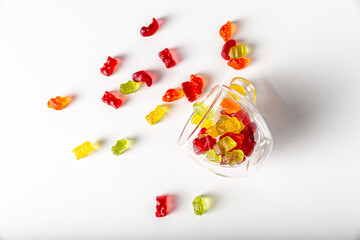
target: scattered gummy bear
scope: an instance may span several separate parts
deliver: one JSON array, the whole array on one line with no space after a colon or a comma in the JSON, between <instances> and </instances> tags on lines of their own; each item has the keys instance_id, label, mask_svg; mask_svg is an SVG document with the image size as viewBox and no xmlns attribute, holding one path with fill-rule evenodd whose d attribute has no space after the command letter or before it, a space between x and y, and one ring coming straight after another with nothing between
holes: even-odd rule
<instances>
[{"instance_id":1,"label":"scattered gummy bear","mask_svg":"<svg viewBox=\"0 0 360 240\"><path fill-rule=\"evenodd\" d=\"M172 56L168 48L166 48L160 52L159 53L158 55L163 62L165 64L166 68L170 68L176 65L176 63L172 57Z\"/></svg>"},{"instance_id":2,"label":"scattered gummy bear","mask_svg":"<svg viewBox=\"0 0 360 240\"><path fill-rule=\"evenodd\" d=\"M233 69L238 70L245 68L248 64L249 63L249 59L245 58L233 58L235 59L231 59L228 61L228 65L233 68Z\"/></svg>"},{"instance_id":3,"label":"scattered gummy bear","mask_svg":"<svg viewBox=\"0 0 360 240\"><path fill-rule=\"evenodd\" d=\"M111 150L113 153L113 154L118 156L125 152L129 147L129 140L127 139L121 139L123 140L118 140L114 146L112 146Z\"/></svg>"},{"instance_id":4,"label":"scattered gummy bear","mask_svg":"<svg viewBox=\"0 0 360 240\"><path fill-rule=\"evenodd\" d=\"M91 144L90 142L86 141L81 145L73 149L73 151L72 151L76 158L78 160L84 157L94 150L94 148Z\"/></svg>"},{"instance_id":5,"label":"scattered gummy bear","mask_svg":"<svg viewBox=\"0 0 360 240\"><path fill-rule=\"evenodd\" d=\"M202 93L202 88L203 90L204 83L202 78L194 75L192 75L194 74L190 75L190 82L194 84L195 86L195 92L198 96L199 95Z\"/></svg>"},{"instance_id":6,"label":"scattered gummy bear","mask_svg":"<svg viewBox=\"0 0 360 240\"><path fill-rule=\"evenodd\" d=\"M162 98L163 101L166 102L170 102L175 101L183 97L184 95L184 91L181 89L168 89L165 93L163 97Z\"/></svg>"},{"instance_id":7,"label":"scattered gummy bear","mask_svg":"<svg viewBox=\"0 0 360 240\"><path fill-rule=\"evenodd\" d=\"M137 72L132 75L132 78L134 82L145 82L148 87L150 87L152 84L152 79L150 75L146 72L142 70Z\"/></svg>"},{"instance_id":8,"label":"scattered gummy bear","mask_svg":"<svg viewBox=\"0 0 360 240\"><path fill-rule=\"evenodd\" d=\"M194 214L197 215L201 216L203 214L207 211L207 206L205 201L201 196L197 196L197 198L196 196L192 203L194 210Z\"/></svg>"},{"instance_id":9,"label":"scattered gummy bear","mask_svg":"<svg viewBox=\"0 0 360 240\"><path fill-rule=\"evenodd\" d=\"M165 114L166 112L165 108L159 105L155 108L156 109L152 111L144 118L152 125L156 124Z\"/></svg>"},{"instance_id":10,"label":"scattered gummy bear","mask_svg":"<svg viewBox=\"0 0 360 240\"><path fill-rule=\"evenodd\" d=\"M105 62L103 66L100 70L102 74L106 76L110 76L114 71L118 63L118 60L109 56L106 63Z\"/></svg>"},{"instance_id":11,"label":"scattered gummy bear","mask_svg":"<svg viewBox=\"0 0 360 240\"><path fill-rule=\"evenodd\" d=\"M221 56L226 60L230 60L229 54L230 50L233 46L236 46L236 41L232 39L230 39L230 40L226 42L223 46L221 53Z\"/></svg>"},{"instance_id":12,"label":"scattered gummy bear","mask_svg":"<svg viewBox=\"0 0 360 240\"><path fill-rule=\"evenodd\" d=\"M52 98L48 101L47 106L48 104L48 108L53 108L55 110L61 110L66 107L69 103L71 99L71 97L65 97L57 96L56 98Z\"/></svg>"},{"instance_id":13,"label":"scattered gummy bear","mask_svg":"<svg viewBox=\"0 0 360 240\"><path fill-rule=\"evenodd\" d=\"M156 19L154 18L153 17L152 22L148 27L143 26L140 30L140 34L145 37L153 35L158 29L159 25Z\"/></svg>"},{"instance_id":14,"label":"scattered gummy bear","mask_svg":"<svg viewBox=\"0 0 360 240\"><path fill-rule=\"evenodd\" d=\"M247 50L244 44L241 44L231 47L228 55L230 58L231 59L236 58L240 58L244 57L247 53Z\"/></svg>"},{"instance_id":15,"label":"scattered gummy bear","mask_svg":"<svg viewBox=\"0 0 360 240\"><path fill-rule=\"evenodd\" d=\"M187 99L191 102L193 102L197 99L196 88L194 84L188 81L187 82L183 82L182 85L183 90Z\"/></svg>"},{"instance_id":16,"label":"scattered gummy bear","mask_svg":"<svg viewBox=\"0 0 360 240\"><path fill-rule=\"evenodd\" d=\"M221 37L222 37L225 42L229 41L231 37L232 33L232 27L230 22L228 21L227 20L226 24L225 24L220 28L219 33Z\"/></svg>"},{"instance_id":17,"label":"scattered gummy bear","mask_svg":"<svg viewBox=\"0 0 360 240\"><path fill-rule=\"evenodd\" d=\"M168 212L167 205L167 196L157 196L156 199L156 214L155 212L156 217L162 217L166 216Z\"/></svg>"},{"instance_id":18,"label":"scattered gummy bear","mask_svg":"<svg viewBox=\"0 0 360 240\"><path fill-rule=\"evenodd\" d=\"M105 94L103 96L101 100L105 103L115 108L116 109L118 109L122 104L122 100L116 97L111 93L107 91L105 91Z\"/></svg>"},{"instance_id":19,"label":"scattered gummy bear","mask_svg":"<svg viewBox=\"0 0 360 240\"><path fill-rule=\"evenodd\" d=\"M120 85L120 92L123 94L128 94L136 92L139 88L140 87L140 83L132 81L133 80L130 80L126 83L124 83Z\"/></svg>"}]
</instances>

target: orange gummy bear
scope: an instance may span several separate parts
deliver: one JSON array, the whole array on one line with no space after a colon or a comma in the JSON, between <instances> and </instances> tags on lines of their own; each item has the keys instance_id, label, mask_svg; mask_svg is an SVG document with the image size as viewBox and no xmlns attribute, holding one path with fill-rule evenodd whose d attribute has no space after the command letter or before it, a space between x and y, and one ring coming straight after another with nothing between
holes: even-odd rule
<instances>
[{"instance_id":1,"label":"orange gummy bear","mask_svg":"<svg viewBox=\"0 0 360 240\"><path fill-rule=\"evenodd\" d=\"M51 98L48 102L48 108L52 108L56 110L61 110L67 106L71 99L71 97L62 97L58 96L55 98Z\"/></svg>"},{"instance_id":2,"label":"orange gummy bear","mask_svg":"<svg viewBox=\"0 0 360 240\"><path fill-rule=\"evenodd\" d=\"M236 102L233 100L229 98L224 98L221 103L221 105L224 111L228 114L232 114L236 113L241 110L241 106Z\"/></svg>"},{"instance_id":3,"label":"orange gummy bear","mask_svg":"<svg viewBox=\"0 0 360 240\"><path fill-rule=\"evenodd\" d=\"M222 37L225 42L229 41L231 37L232 33L232 27L230 22L228 21L227 20L226 24L225 24L220 28L219 33L221 37Z\"/></svg>"},{"instance_id":4,"label":"orange gummy bear","mask_svg":"<svg viewBox=\"0 0 360 240\"><path fill-rule=\"evenodd\" d=\"M248 64L249 63L249 59L245 58L235 58L230 60L229 59L228 64L229 66L236 70L239 70L245 68Z\"/></svg>"}]
</instances>

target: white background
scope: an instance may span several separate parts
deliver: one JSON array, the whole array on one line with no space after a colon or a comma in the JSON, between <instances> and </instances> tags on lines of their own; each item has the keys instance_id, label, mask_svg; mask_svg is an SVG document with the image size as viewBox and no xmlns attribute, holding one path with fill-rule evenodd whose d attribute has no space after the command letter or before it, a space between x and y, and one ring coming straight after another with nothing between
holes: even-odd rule
<instances>
[{"instance_id":1,"label":"white background","mask_svg":"<svg viewBox=\"0 0 360 240\"><path fill-rule=\"evenodd\" d=\"M134 1L0 1L0 107L1 111L0 126L0 239L203 239L360 239L360 160L359 156L360 84L360 1L184 1ZM143 118L160 103L166 89L178 86L192 74L206 74L210 81L205 93L214 85L228 82L232 77L241 76L253 82L258 91L258 105L273 132L274 148L266 164L254 175L246 178L230 179L217 176L203 168L178 149L176 141L192 109L191 104L184 98L172 104L171 110L161 122L151 127ZM217 31L227 20L239 22L240 27L234 38L248 43L254 47L252 63L244 70L236 71L228 67L220 55L223 42ZM120 84L131 79L131 74L141 69L157 71L162 77L149 88L145 86L130 96L128 100L118 111L100 101L104 91L118 89ZM176 209L164 218L155 218L155 196L168 194L176 196ZM216 205L201 217L194 215L191 203L194 197L201 194L211 194L215 200ZM166 69L156 54L165 47L178 49L182 60L173 69ZM104 141L102 147L86 158L76 161L71 149L87 141ZM110 77L101 76L99 69L108 56L124 56L124 64ZM48 109L46 104L49 98L74 94L75 98L66 109L59 111ZM150 23L153 17L166 19L165 23L153 37L144 38L138 33L141 27ZM119 157L112 155L110 148L120 138L136 138L134 147Z\"/></svg>"}]
</instances>

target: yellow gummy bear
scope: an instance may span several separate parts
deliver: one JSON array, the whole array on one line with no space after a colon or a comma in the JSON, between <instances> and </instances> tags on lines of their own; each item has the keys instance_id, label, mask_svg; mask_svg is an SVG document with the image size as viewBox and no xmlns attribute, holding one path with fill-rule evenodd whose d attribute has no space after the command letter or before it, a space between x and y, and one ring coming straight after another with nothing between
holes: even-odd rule
<instances>
[{"instance_id":1,"label":"yellow gummy bear","mask_svg":"<svg viewBox=\"0 0 360 240\"><path fill-rule=\"evenodd\" d=\"M214 125L208 128L206 133L208 134L213 138L217 138L219 135L216 129L216 125Z\"/></svg>"},{"instance_id":2,"label":"yellow gummy bear","mask_svg":"<svg viewBox=\"0 0 360 240\"><path fill-rule=\"evenodd\" d=\"M203 118L203 117L195 113L191 119L191 123L196 124L194 125L199 125L201 121ZM209 128L212 124L213 126L213 120L207 120L205 119L201 125L201 128Z\"/></svg>"},{"instance_id":3,"label":"yellow gummy bear","mask_svg":"<svg viewBox=\"0 0 360 240\"><path fill-rule=\"evenodd\" d=\"M84 157L94 150L94 148L91 144L90 142L86 141L81 145L73 149L73 151L72 151L76 158L78 160Z\"/></svg>"},{"instance_id":4,"label":"yellow gummy bear","mask_svg":"<svg viewBox=\"0 0 360 240\"><path fill-rule=\"evenodd\" d=\"M213 125L213 120L204 120L201 126L201 128L206 128L207 129L211 126Z\"/></svg>"},{"instance_id":5,"label":"yellow gummy bear","mask_svg":"<svg viewBox=\"0 0 360 240\"><path fill-rule=\"evenodd\" d=\"M158 105L155 109L156 110L151 111L145 118L151 125L157 124L156 123L165 115L166 111L162 106Z\"/></svg>"}]
</instances>

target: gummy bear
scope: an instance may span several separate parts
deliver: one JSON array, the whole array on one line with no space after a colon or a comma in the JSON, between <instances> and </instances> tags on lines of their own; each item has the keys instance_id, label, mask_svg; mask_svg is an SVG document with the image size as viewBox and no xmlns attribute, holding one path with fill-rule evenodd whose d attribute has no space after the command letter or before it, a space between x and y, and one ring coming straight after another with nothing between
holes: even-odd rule
<instances>
[{"instance_id":1,"label":"gummy bear","mask_svg":"<svg viewBox=\"0 0 360 240\"><path fill-rule=\"evenodd\" d=\"M148 27L143 26L140 30L140 34L145 37L147 37L153 35L158 29L159 25L156 19L154 18L153 17L152 22Z\"/></svg>"},{"instance_id":2,"label":"gummy bear","mask_svg":"<svg viewBox=\"0 0 360 240\"><path fill-rule=\"evenodd\" d=\"M92 146L90 142L86 141L81 145L73 149L72 151L76 158L78 160L84 157L94 150L94 147Z\"/></svg>"},{"instance_id":3,"label":"gummy bear","mask_svg":"<svg viewBox=\"0 0 360 240\"><path fill-rule=\"evenodd\" d=\"M244 57L247 53L247 50L244 44L241 44L231 47L228 55L230 58L231 59L236 58L240 58Z\"/></svg>"},{"instance_id":4,"label":"gummy bear","mask_svg":"<svg viewBox=\"0 0 360 240\"><path fill-rule=\"evenodd\" d=\"M166 68L170 68L176 65L176 63L173 59L171 54L168 48L165 48L163 51L159 52L158 56L160 57L160 58L164 63L166 67Z\"/></svg>"},{"instance_id":5,"label":"gummy bear","mask_svg":"<svg viewBox=\"0 0 360 240\"><path fill-rule=\"evenodd\" d=\"M198 138L201 138L206 136L207 129L205 128L201 128L200 132L199 130Z\"/></svg>"},{"instance_id":6,"label":"gummy bear","mask_svg":"<svg viewBox=\"0 0 360 240\"><path fill-rule=\"evenodd\" d=\"M127 139L121 139L123 140L118 140L114 146L112 146L111 150L113 153L113 154L118 156L125 152L129 147L129 140Z\"/></svg>"},{"instance_id":7,"label":"gummy bear","mask_svg":"<svg viewBox=\"0 0 360 240\"><path fill-rule=\"evenodd\" d=\"M230 59L230 61L228 61L228 65L233 68L233 69L238 70L245 68L248 64L249 63L249 59L245 58L233 58L235 59Z\"/></svg>"},{"instance_id":8,"label":"gummy bear","mask_svg":"<svg viewBox=\"0 0 360 240\"><path fill-rule=\"evenodd\" d=\"M223 46L221 53L222 58L226 60L230 60L229 54L230 50L233 46L236 46L236 41L232 39L231 39L227 41Z\"/></svg>"},{"instance_id":9,"label":"gummy bear","mask_svg":"<svg viewBox=\"0 0 360 240\"><path fill-rule=\"evenodd\" d=\"M116 109L118 109L122 104L122 100L116 97L111 93L107 91L105 91L105 94L103 96L101 100L105 103L115 108Z\"/></svg>"},{"instance_id":10,"label":"gummy bear","mask_svg":"<svg viewBox=\"0 0 360 240\"><path fill-rule=\"evenodd\" d=\"M106 76L110 76L114 71L118 63L118 60L113 58L109 56L106 63L105 62L103 66L100 70L102 74Z\"/></svg>"},{"instance_id":11,"label":"gummy bear","mask_svg":"<svg viewBox=\"0 0 360 240\"><path fill-rule=\"evenodd\" d=\"M225 153L224 157L223 155L222 158L222 162L231 166L234 166L236 164L240 164L244 159L244 155L243 151L239 150L233 150L233 151Z\"/></svg>"},{"instance_id":12,"label":"gummy bear","mask_svg":"<svg viewBox=\"0 0 360 240\"><path fill-rule=\"evenodd\" d=\"M250 117L248 113L243 109L241 109L241 110L235 113L231 114L229 114L222 110L220 113L223 114L233 117L235 117L240 121L242 122L244 126L247 126L250 122Z\"/></svg>"},{"instance_id":13,"label":"gummy bear","mask_svg":"<svg viewBox=\"0 0 360 240\"><path fill-rule=\"evenodd\" d=\"M228 132L240 133L240 132L244 127L244 125L235 117L230 117L226 115L221 115L219 118L217 123L216 124L216 129L219 134L219 135L223 135Z\"/></svg>"},{"instance_id":14,"label":"gummy bear","mask_svg":"<svg viewBox=\"0 0 360 240\"><path fill-rule=\"evenodd\" d=\"M181 89L168 89L165 94L162 98L163 101L166 102L171 102L179 99L183 97L184 95L184 91Z\"/></svg>"},{"instance_id":15,"label":"gummy bear","mask_svg":"<svg viewBox=\"0 0 360 240\"><path fill-rule=\"evenodd\" d=\"M196 196L192 203L194 210L194 214L197 215L201 216L203 214L207 211L207 207L205 201L201 196L197 196L197 198Z\"/></svg>"},{"instance_id":16,"label":"gummy bear","mask_svg":"<svg viewBox=\"0 0 360 240\"><path fill-rule=\"evenodd\" d=\"M198 96L199 95L202 93L202 88L203 90L204 83L202 78L194 75L192 75L194 74L190 75L190 82L194 84L195 86L195 92Z\"/></svg>"},{"instance_id":17,"label":"gummy bear","mask_svg":"<svg viewBox=\"0 0 360 240\"><path fill-rule=\"evenodd\" d=\"M196 114L203 117L208 111L210 107L208 106L203 102L197 102L193 104L193 109ZM213 108L208 114L206 118L208 120L213 118L215 111Z\"/></svg>"},{"instance_id":18,"label":"gummy bear","mask_svg":"<svg viewBox=\"0 0 360 240\"><path fill-rule=\"evenodd\" d=\"M249 124L241 131L241 133L244 137L243 143L241 147L241 150L244 152L245 156L249 156L253 153L256 143L254 138L254 134L256 130L256 124L253 122Z\"/></svg>"},{"instance_id":19,"label":"gummy bear","mask_svg":"<svg viewBox=\"0 0 360 240\"><path fill-rule=\"evenodd\" d=\"M213 148L216 143L216 139L213 139L211 136L207 135L205 137L201 138L195 138L193 141L193 148L195 153L199 155L202 154L211 149L213 149Z\"/></svg>"},{"instance_id":20,"label":"gummy bear","mask_svg":"<svg viewBox=\"0 0 360 240\"><path fill-rule=\"evenodd\" d=\"M167 207L167 196L157 196L156 199L156 214L155 212L156 217L162 217L166 216L168 212Z\"/></svg>"},{"instance_id":21,"label":"gummy bear","mask_svg":"<svg viewBox=\"0 0 360 240\"><path fill-rule=\"evenodd\" d=\"M226 24L225 24L220 28L219 33L221 37L222 37L225 42L229 41L229 40L231 37L232 31L232 27L230 22L228 21L227 20Z\"/></svg>"},{"instance_id":22,"label":"gummy bear","mask_svg":"<svg viewBox=\"0 0 360 240\"><path fill-rule=\"evenodd\" d=\"M208 128L212 126L214 122L212 121L214 120L204 120L202 124L201 125L202 128Z\"/></svg>"},{"instance_id":23,"label":"gummy bear","mask_svg":"<svg viewBox=\"0 0 360 240\"><path fill-rule=\"evenodd\" d=\"M47 106L48 104L48 108L53 108L55 110L61 110L66 107L69 103L71 99L71 97L65 97L57 96L56 98L52 98L48 101Z\"/></svg>"},{"instance_id":24,"label":"gummy bear","mask_svg":"<svg viewBox=\"0 0 360 240\"><path fill-rule=\"evenodd\" d=\"M201 121L203 118L203 117L197 114L196 115L195 113L191 119L191 123L196 124L194 125L199 125ZM212 124L213 126L213 122L214 121L210 120L205 119L201 125L202 128L207 128L211 126Z\"/></svg>"},{"instance_id":25,"label":"gummy bear","mask_svg":"<svg viewBox=\"0 0 360 240\"><path fill-rule=\"evenodd\" d=\"M222 162L221 161L221 156L216 154L214 150L212 149L208 151L206 157L207 160L210 161L218 163Z\"/></svg>"},{"instance_id":26,"label":"gummy bear","mask_svg":"<svg viewBox=\"0 0 360 240\"><path fill-rule=\"evenodd\" d=\"M223 139L224 137L228 137L227 136L232 138L236 143L236 147L234 147L234 150L240 150L243 144L244 139L244 135L242 134L238 134L229 132L221 136L219 140Z\"/></svg>"},{"instance_id":27,"label":"gummy bear","mask_svg":"<svg viewBox=\"0 0 360 240\"><path fill-rule=\"evenodd\" d=\"M152 84L152 79L151 77L147 72L143 71L139 71L135 73L132 76L133 81L136 82L145 82L148 87L150 87Z\"/></svg>"},{"instance_id":28,"label":"gummy bear","mask_svg":"<svg viewBox=\"0 0 360 240\"><path fill-rule=\"evenodd\" d=\"M196 88L194 84L188 81L182 83L182 87L186 97L190 102L194 102L197 98L196 92Z\"/></svg>"},{"instance_id":29,"label":"gummy bear","mask_svg":"<svg viewBox=\"0 0 360 240\"><path fill-rule=\"evenodd\" d=\"M218 141L214 146L214 150L217 155L222 155L236 147L237 144L231 137L227 136Z\"/></svg>"},{"instance_id":30,"label":"gummy bear","mask_svg":"<svg viewBox=\"0 0 360 240\"><path fill-rule=\"evenodd\" d=\"M225 112L229 114L233 114L241 110L241 106L236 102L230 98L224 98L220 104Z\"/></svg>"},{"instance_id":31,"label":"gummy bear","mask_svg":"<svg viewBox=\"0 0 360 240\"><path fill-rule=\"evenodd\" d=\"M152 111L144 118L152 125L156 124L165 114L166 112L165 108L163 108L163 107L159 105L155 108L156 109Z\"/></svg>"},{"instance_id":32,"label":"gummy bear","mask_svg":"<svg viewBox=\"0 0 360 240\"><path fill-rule=\"evenodd\" d=\"M216 138L220 135L217 133L216 126L217 125L214 125L210 127L207 129L207 134L208 134L214 138Z\"/></svg>"},{"instance_id":33,"label":"gummy bear","mask_svg":"<svg viewBox=\"0 0 360 240\"><path fill-rule=\"evenodd\" d=\"M130 80L126 83L124 83L120 85L120 92L123 94L128 94L136 92L139 88L140 87L140 83L132 81L133 80Z\"/></svg>"}]
</instances>

